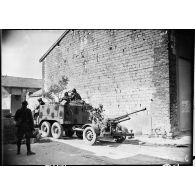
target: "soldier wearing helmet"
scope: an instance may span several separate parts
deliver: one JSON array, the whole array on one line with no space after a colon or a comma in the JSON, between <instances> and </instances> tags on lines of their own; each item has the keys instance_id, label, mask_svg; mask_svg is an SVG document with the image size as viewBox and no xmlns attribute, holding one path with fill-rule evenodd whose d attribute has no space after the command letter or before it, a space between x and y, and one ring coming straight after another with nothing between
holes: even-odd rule
<instances>
[{"instance_id":1,"label":"soldier wearing helmet","mask_svg":"<svg viewBox=\"0 0 195 195\"><path fill-rule=\"evenodd\" d=\"M71 102L70 101L70 97L67 91L66 93L65 91L64 96L60 101L61 103L64 99L66 102L67 103Z\"/></svg>"},{"instance_id":2,"label":"soldier wearing helmet","mask_svg":"<svg viewBox=\"0 0 195 195\"><path fill-rule=\"evenodd\" d=\"M17 140L17 154L20 154L21 142L24 136L25 136L26 139L27 155L31 155L36 154L31 151L30 143L30 139L32 136L32 132L34 129L34 124L31 110L27 108L28 103L27 101L23 101L22 103L22 107L16 111L16 113L14 117L15 122L16 120L17 134L16 132Z\"/></svg>"},{"instance_id":3,"label":"soldier wearing helmet","mask_svg":"<svg viewBox=\"0 0 195 195\"><path fill-rule=\"evenodd\" d=\"M43 98L39 98L38 100L39 104L36 109L39 109L40 107L40 105L45 105L45 102L41 99Z\"/></svg>"},{"instance_id":4,"label":"soldier wearing helmet","mask_svg":"<svg viewBox=\"0 0 195 195\"><path fill-rule=\"evenodd\" d=\"M35 120L37 120L37 119L39 115L40 107L41 105L45 105L45 102L41 99L43 98L39 98L38 100L39 104L35 109L33 112L34 112L34 116L33 114Z\"/></svg>"},{"instance_id":5,"label":"soldier wearing helmet","mask_svg":"<svg viewBox=\"0 0 195 195\"><path fill-rule=\"evenodd\" d=\"M80 97L79 92L78 94L75 88L72 90L71 99L73 101L81 100L81 95Z\"/></svg>"}]
</instances>

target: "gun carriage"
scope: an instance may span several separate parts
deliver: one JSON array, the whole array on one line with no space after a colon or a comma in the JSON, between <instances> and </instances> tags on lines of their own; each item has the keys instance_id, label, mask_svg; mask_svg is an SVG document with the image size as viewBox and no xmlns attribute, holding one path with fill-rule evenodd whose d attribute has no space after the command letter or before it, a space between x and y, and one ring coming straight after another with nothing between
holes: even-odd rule
<instances>
[{"instance_id":1,"label":"gun carriage","mask_svg":"<svg viewBox=\"0 0 195 195\"><path fill-rule=\"evenodd\" d=\"M86 124L81 127L82 128L75 126L73 128L74 131L78 131L83 132L83 139L87 144L92 145L98 140L105 139L114 139L117 143L121 143L126 140L126 136L133 137L134 137L134 133L131 131L127 131L129 130L125 127L119 124L120 123L131 119L130 116L136 113L141 112L146 110L146 108L139 110L114 118L109 118L105 120L101 121L97 119L96 118L95 123Z\"/></svg>"}]
</instances>

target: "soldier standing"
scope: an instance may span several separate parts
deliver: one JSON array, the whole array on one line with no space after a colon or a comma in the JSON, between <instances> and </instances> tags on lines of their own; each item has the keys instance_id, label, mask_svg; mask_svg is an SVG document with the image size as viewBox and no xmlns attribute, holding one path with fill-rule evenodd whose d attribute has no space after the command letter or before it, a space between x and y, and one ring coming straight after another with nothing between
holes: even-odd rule
<instances>
[{"instance_id":1,"label":"soldier standing","mask_svg":"<svg viewBox=\"0 0 195 195\"><path fill-rule=\"evenodd\" d=\"M103 111L104 113L104 111L102 103L101 105L100 103L98 108L92 108L90 114L90 120L91 120L96 123L98 122L102 122L104 119Z\"/></svg>"},{"instance_id":2,"label":"soldier standing","mask_svg":"<svg viewBox=\"0 0 195 195\"><path fill-rule=\"evenodd\" d=\"M39 109L40 107L40 105L45 105L45 102L41 99L43 98L39 98L38 100L39 104L36 109Z\"/></svg>"},{"instance_id":3,"label":"soldier standing","mask_svg":"<svg viewBox=\"0 0 195 195\"><path fill-rule=\"evenodd\" d=\"M34 112L34 118L36 121L39 115L40 106L43 105L45 105L45 102L41 99L43 98L39 98L38 100L39 104L36 108Z\"/></svg>"},{"instance_id":4,"label":"soldier standing","mask_svg":"<svg viewBox=\"0 0 195 195\"><path fill-rule=\"evenodd\" d=\"M16 111L16 113L14 119L16 121L17 131L17 135L16 133L17 139L17 154L20 154L21 142L25 134L26 141L27 153L27 155L34 155L35 153L31 151L30 143L30 139L32 136L32 131L34 127L33 119L31 110L27 108L28 103L27 101L23 101L22 103L22 107Z\"/></svg>"}]
</instances>

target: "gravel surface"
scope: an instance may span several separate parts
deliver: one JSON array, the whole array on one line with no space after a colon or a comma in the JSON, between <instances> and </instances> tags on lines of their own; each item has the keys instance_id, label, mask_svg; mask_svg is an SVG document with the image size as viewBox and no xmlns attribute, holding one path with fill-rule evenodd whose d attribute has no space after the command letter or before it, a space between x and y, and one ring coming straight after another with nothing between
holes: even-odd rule
<instances>
[{"instance_id":1,"label":"gravel surface","mask_svg":"<svg viewBox=\"0 0 195 195\"><path fill-rule=\"evenodd\" d=\"M186 162L177 161L173 160L169 160L165 158L160 158L154 154L151 154L153 150L161 152L156 146L152 148L148 146L133 145L110 143L108 142L100 143L96 146L86 146L82 141L77 139L67 140L59 142L48 139L40 140L40 143L32 143L32 151L36 153L36 155L28 156L26 154L26 147L24 143L22 146L20 155L16 155L16 144L8 144L4 145L3 152L3 165L156 165L173 164L175 165L179 163L181 165L186 164ZM190 149L188 148L170 148L172 153L181 151L181 155L186 152ZM149 150L150 152L146 153L140 152L140 147L142 147L142 151Z\"/></svg>"}]
</instances>

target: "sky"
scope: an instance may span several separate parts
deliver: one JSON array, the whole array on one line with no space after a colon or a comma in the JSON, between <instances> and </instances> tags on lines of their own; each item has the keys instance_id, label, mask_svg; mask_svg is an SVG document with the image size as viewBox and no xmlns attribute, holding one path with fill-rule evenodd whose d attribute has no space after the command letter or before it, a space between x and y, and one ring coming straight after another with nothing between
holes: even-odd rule
<instances>
[{"instance_id":1,"label":"sky","mask_svg":"<svg viewBox=\"0 0 195 195\"><path fill-rule=\"evenodd\" d=\"M2 75L21 77L40 79L42 78L42 66L39 60L44 54L58 38L62 35L65 30L4 30L2 33L2 65L1 69L2 71Z\"/></svg>"}]
</instances>

